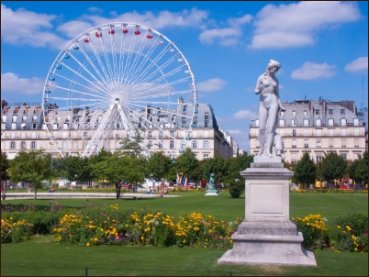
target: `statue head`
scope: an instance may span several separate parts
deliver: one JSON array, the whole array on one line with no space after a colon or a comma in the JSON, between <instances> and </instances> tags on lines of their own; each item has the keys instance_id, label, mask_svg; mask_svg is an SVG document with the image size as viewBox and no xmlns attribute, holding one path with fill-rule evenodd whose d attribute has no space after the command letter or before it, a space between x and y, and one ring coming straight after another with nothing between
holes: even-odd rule
<instances>
[{"instance_id":1,"label":"statue head","mask_svg":"<svg viewBox=\"0 0 369 277\"><path fill-rule=\"evenodd\" d=\"M278 61L271 59L270 58L267 68L268 71L272 71L273 70L275 72L279 70L281 66L281 65Z\"/></svg>"}]
</instances>

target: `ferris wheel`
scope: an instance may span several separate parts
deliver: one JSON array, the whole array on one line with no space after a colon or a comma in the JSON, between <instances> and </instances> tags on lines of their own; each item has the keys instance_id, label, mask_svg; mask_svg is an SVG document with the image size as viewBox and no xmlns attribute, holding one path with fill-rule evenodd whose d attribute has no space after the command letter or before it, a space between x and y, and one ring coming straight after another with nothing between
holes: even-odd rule
<instances>
[{"instance_id":1,"label":"ferris wheel","mask_svg":"<svg viewBox=\"0 0 369 277\"><path fill-rule=\"evenodd\" d=\"M83 156L90 156L100 151L111 137L113 132L124 130L128 136L158 130L162 132L166 129L172 129L181 130L183 141L188 141L190 131L194 125L194 117L197 105L197 97L194 76L188 62L176 45L161 33L149 27L137 24L122 22L109 23L89 29L76 37L65 46L58 55L51 66L45 81L42 99L45 128L49 134L52 142L62 156L74 149L80 149L79 154ZM184 144L179 142L176 148L179 152ZM173 138L178 137L172 132L166 132ZM76 145L77 141L82 141L82 145Z\"/></svg>"}]
</instances>

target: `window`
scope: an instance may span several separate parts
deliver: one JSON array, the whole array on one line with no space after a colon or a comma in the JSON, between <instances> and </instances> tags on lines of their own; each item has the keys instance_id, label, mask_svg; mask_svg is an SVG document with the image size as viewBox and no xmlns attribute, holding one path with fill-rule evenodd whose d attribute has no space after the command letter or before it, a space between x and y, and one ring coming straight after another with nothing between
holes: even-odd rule
<instances>
[{"instance_id":1,"label":"window","mask_svg":"<svg viewBox=\"0 0 369 277\"><path fill-rule=\"evenodd\" d=\"M26 129L26 123L21 123L21 128L22 130Z\"/></svg>"},{"instance_id":2,"label":"window","mask_svg":"<svg viewBox=\"0 0 369 277\"><path fill-rule=\"evenodd\" d=\"M342 118L341 121L341 126L346 126L346 122L347 122L345 118Z\"/></svg>"},{"instance_id":3,"label":"window","mask_svg":"<svg viewBox=\"0 0 369 277\"><path fill-rule=\"evenodd\" d=\"M16 123L12 123L11 125L11 129L14 130L16 130Z\"/></svg>"},{"instance_id":4,"label":"window","mask_svg":"<svg viewBox=\"0 0 369 277\"><path fill-rule=\"evenodd\" d=\"M345 115L345 109L340 109L340 113L341 115Z\"/></svg>"},{"instance_id":5,"label":"window","mask_svg":"<svg viewBox=\"0 0 369 277\"><path fill-rule=\"evenodd\" d=\"M322 156L318 155L316 157L316 162L319 163L322 161Z\"/></svg>"},{"instance_id":6,"label":"window","mask_svg":"<svg viewBox=\"0 0 369 277\"><path fill-rule=\"evenodd\" d=\"M303 113L304 116L307 116L307 110L304 110Z\"/></svg>"},{"instance_id":7,"label":"window","mask_svg":"<svg viewBox=\"0 0 369 277\"><path fill-rule=\"evenodd\" d=\"M292 116L296 116L296 110L292 110Z\"/></svg>"},{"instance_id":8,"label":"window","mask_svg":"<svg viewBox=\"0 0 369 277\"><path fill-rule=\"evenodd\" d=\"M291 126L295 126L295 124L296 124L294 119L292 119L291 122Z\"/></svg>"},{"instance_id":9,"label":"window","mask_svg":"<svg viewBox=\"0 0 369 277\"><path fill-rule=\"evenodd\" d=\"M147 145L147 148L150 149L151 149L152 145L152 142L150 140Z\"/></svg>"},{"instance_id":10,"label":"window","mask_svg":"<svg viewBox=\"0 0 369 277\"><path fill-rule=\"evenodd\" d=\"M292 143L292 147L293 149L297 148L297 144L296 140L293 140Z\"/></svg>"},{"instance_id":11,"label":"window","mask_svg":"<svg viewBox=\"0 0 369 277\"><path fill-rule=\"evenodd\" d=\"M329 115L333 115L333 109L328 109L328 113Z\"/></svg>"},{"instance_id":12,"label":"window","mask_svg":"<svg viewBox=\"0 0 369 277\"><path fill-rule=\"evenodd\" d=\"M308 142L307 144L305 141L304 146L304 148L309 148Z\"/></svg>"},{"instance_id":13,"label":"window","mask_svg":"<svg viewBox=\"0 0 369 277\"><path fill-rule=\"evenodd\" d=\"M328 118L328 126L333 126L334 125L334 121L331 117L329 120Z\"/></svg>"},{"instance_id":14,"label":"window","mask_svg":"<svg viewBox=\"0 0 369 277\"><path fill-rule=\"evenodd\" d=\"M27 149L26 148L26 143L27 142L23 141L21 143L21 150Z\"/></svg>"},{"instance_id":15,"label":"window","mask_svg":"<svg viewBox=\"0 0 369 277\"><path fill-rule=\"evenodd\" d=\"M315 110L315 115L319 115L320 114L320 110L318 109Z\"/></svg>"},{"instance_id":16,"label":"window","mask_svg":"<svg viewBox=\"0 0 369 277\"><path fill-rule=\"evenodd\" d=\"M14 141L11 141L10 144L10 149L15 149L16 147L16 145Z\"/></svg>"},{"instance_id":17,"label":"window","mask_svg":"<svg viewBox=\"0 0 369 277\"><path fill-rule=\"evenodd\" d=\"M163 138L163 131L159 131L159 138Z\"/></svg>"},{"instance_id":18,"label":"window","mask_svg":"<svg viewBox=\"0 0 369 277\"><path fill-rule=\"evenodd\" d=\"M203 148L205 149L209 149L209 141L205 140L203 143Z\"/></svg>"},{"instance_id":19,"label":"window","mask_svg":"<svg viewBox=\"0 0 369 277\"><path fill-rule=\"evenodd\" d=\"M316 119L316 126L319 127L321 126L321 119Z\"/></svg>"},{"instance_id":20,"label":"window","mask_svg":"<svg viewBox=\"0 0 369 277\"><path fill-rule=\"evenodd\" d=\"M257 120L259 119L255 120L255 126L258 127L259 127L259 120Z\"/></svg>"},{"instance_id":21,"label":"window","mask_svg":"<svg viewBox=\"0 0 369 277\"><path fill-rule=\"evenodd\" d=\"M209 154L208 153L204 153L203 156L204 159L208 159L209 158Z\"/></svg>"},{"instance_id":22,"label":"window","mask_svg":"<svg viewBox=\"0 0 369 277\"><path fill-rule=\"evenodd\" d=\"M346 160L347 158L347 153L340 153L340 156L344 159Z\"/></svg>"},{"instance_id":23,"label":"window","mask_svg":"<svg viewBox=\"0 0 369 277\"><path fill-rule=\"evenodd\" d=\"M6 122L7 118L7 116L5 115L2 116L2 121L5 122Z\"/></svg>"},{"instance_id":24,"label":"window","mask_svg":"<svg viewBox=\"0 0 369 277\"><path fill-rule=\"evenodd\" d=\"M316 141L316 146L317 148L321 148L321 140L320 139Z\"/></svg>"},{"instance_id":25,"label":"window","mask_svg":"<svg viewBox=\"0 0 369 277\"><path fill-rule=\"evenodd\" d=\"M279 125L280 127L284 127L284 119L280 119L279 121Z\"/></svg>"},{"instance_id":26,"label":"window","mask_svg":"<svg viewBox=\"0 0 369 277\"><path fill-rule=\"evenodd\" d=\"M308 119L304 119L304 121L303 122L305 127L309 126L309 120Z\"/></svg>"},{"instance_id":27,"label":"window","mask_svg":"<svg viewBox=\"0 0 369 277\"><path fill-rule=\"evenodd\" d=\"M172 139L170 142L170 149L174 149L174 142Z\"/></svg>"},{"instance_id":28,"label":"window","mask_svg":"<svg viewBox=\"0 0 369 277\"><path fill-rule=\"evenodd\" d=\"M163 149L163 145L162 141L159 141L158 147L159 149Z\"/></svg>"},{"instance_id":29,"label":"window","mask_svg":"<svg viewBox=\"0 0 369 277\"><path fill-rule=\"evenodd\" d=\"M296 136L296 129L293 129L292 136Z\"/></svg>"},{"instance_id":30,"label":"window","mask_svg":"<svg viewBox=\"0 0 369 277\"><path fill-rule=\"evenodd\" d=\"M31 143L31 149L36 149L36 143L37 142L33 141Z\"/></svg>"},{"instance_id":31,"label":"window","mask_svg":"<svg viewBox=\"0 0 369 277\"><path fill-rule=\"evenodd\" d=\"M16 122L17 120L17 116L16 115L11 118L13 119L12 122Z\"/></svg>"},{"instance_id":32,"label":"window","mask_svg":"<svg viewBox=\"0 0 369 277\"><path fill-rule=\"evenodd\" d=\"M187 105L183 105L183 107L182 111L185 112L186 112L187 108Z\"/></svg>"},{"instance_id":33,"label":"window","mask_svg":"<svg viewBox=\"0 0 369 277\"><path fill-rule=\"evenodd\" d=\"M354 122L353 120L354 126L359 126L359 119L358 118L354 118Z\"/></svg>"},{"instance_id":34,"label":"window","mask_svg":"<svg viewBox=\"0 0 369 277\"><path fill-rule=\"evenodd\" d=\"M57 130L58 129L58 125L59 124L55 123L53 125L53 130Z\"/></svg>"},{"instance_id":35,"label":"window","mask_svg":"<svg viewBox=\"0 0 369 277\"><path fill-rule=\"evenodd\" d=\"M197 142L198 141L194 140L192 142L192 147L193 149L197 149Z\"/></svg>"},{"instance_id":36,"label":"window","mask_svg":"<svg viewBox=\"0 0 369 277\"><path fill-rule=\"evenodd\" d=\"M280 111L280 115L283 116L284 116L284 111Z\"/></svg>"},{"instance_id":37,"label":"window","mask_svg":"<svg viewBox=\"0 0 369 277\"><path fill-rule=\"evenodd\" d=\"M148 133L148 139L152 139L152 132L150 130Z\"/></svg>"}]
</instances>

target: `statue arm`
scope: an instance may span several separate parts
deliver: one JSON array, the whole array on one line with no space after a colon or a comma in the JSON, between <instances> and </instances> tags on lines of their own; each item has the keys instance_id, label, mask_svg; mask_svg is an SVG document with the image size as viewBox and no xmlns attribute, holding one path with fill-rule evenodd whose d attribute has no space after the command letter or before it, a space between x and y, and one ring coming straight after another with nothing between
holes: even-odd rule
<instances>
[{"instance_id":1,"label":"statue arm","mask_svg":"<svg viewBox=\"0 0 369 277\"><path fill-rule=\"evenodd\" d=\"M280 99L279 92L279 82L277 82L277 87L276 85L275 91L278 101L279 108L283 111L287 110L283 107L283 106Z\"/></svg>"},{"instance_id":2,"label":"statue arm","mask_svg":"<svg viewBox=\"0 0 369 277\"><path fill-rule=\"evenodd\" d=\"M262 90L263 89L262 82L262 76L260 76L257 81L255 91L256 94L259 94Z\"/></svg>"}]
</instances>

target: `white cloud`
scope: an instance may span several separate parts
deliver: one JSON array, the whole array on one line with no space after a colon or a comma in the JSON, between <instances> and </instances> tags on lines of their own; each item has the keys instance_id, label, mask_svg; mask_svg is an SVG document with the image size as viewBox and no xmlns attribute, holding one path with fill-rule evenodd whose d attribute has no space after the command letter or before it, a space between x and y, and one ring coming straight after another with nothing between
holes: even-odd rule
<instances>
[{"instance_id":1,"label":"white cloud","mask_svg":"<svg viewBox=\"0 0 369 277\"><path fill-rule=\"evenodd\" d=\"M243 134L243 131L238 129L230 129L232 130L227 130L227 132L233 136Z\"/></svg>"},{"instance_id":2,"label":"white cloud","mask_svg":"<svg viewBox=\"0 0 369 277\"><path fill-rule=\"evenodd\" d=\"M37 94L41 95L43 90L43 86L44 84L43 80L34 77L29 79L25 78L21 78L15 74L10 72L6 72L8 73L2 73L1 76L1 91L7 93L14 93L22 95L37 95Z\"/></svg>"},{"instance_id":3,"label":"white cloud","mask_svg":"<svg viewBox=\"0 0 369 277\"><path fill-rule=\"evenodd\" d=\"M314 44L315 33L323 28L342 23L357 21L361 16L357 4L348 2L335 2L331 1L313 2L306 1L302 2L289 4L283 4L278 6L271 4L266 6L257 14L255 22L255 29L251 44L251 48L275 48L298 47L310 45Z\"/></svg>"},{"instance_id":4,"label":"white cloud","mask_svg":"<svg viewBox=\"0 0 369 277\"><path fill-rule=\"evenodd\" d=\"M94 6L90 7L88 9L89 12L94 13L101 13L104 11L102 9Z\"/></svg>"},{"instance_id":5,"label":"white cloud","mask_svg":"<svg viewBox=\"0 0 369 277\"><path fill-rule=\"evenodd\" d=\"M291 77L294 79L306 80L310 80L322 78L329 78L335 75L335 70L336 66L334 65L330 65L326 63L319 64L310 62L307 62L303 64L301 68L297 69L292 72Z\"/></svg>"},{"instance_id":6,"label":"white cloud","mask_svg":"<svg viewBox=\"0 0 369 277\"><path fill-rule=\"evenodd\" d=\"M3 4L1 4L1 38L7 43L17 45L28 45L38 47L43 47L47 46L56 47L61 47L65 42L63 39L56 35L51 31L52 27L51 21L56 18L56 15L52 15L37 13L23 9L13 10L7 7Z\"/></svg>"},{"instance_id":7,"label":"white cloud","mask_svg":"<svg viewBox=\"0 0 369 277\"><path fill-rule=\"evenodd\" d=\"M349 72L353 72L366 71L368 70L368 58L367 56L365 57L360 57L350 63L345 66L345 70Z\"/></svg>"},{"instance_id":8,"label":"white cloud","mask_svg":"<svg viewBox=\"0 0 369 277\"><path fill-rule=\"evenodd\" d=\"M212 29L206 30L201 33L199 37L201 43L206 44L212 44L217 42L223 46L227 46L234 45L238 43L240 37L242 37L242 33L240 29L231 27L232 28L224 28Z\"/></svg>"},{"instance_id":9,"label":"white cloud","mask_svg":"<svg viewBox=\"0 0 369 277\"><path fill-rule=\"evenodd\" d=\"M249 110L240 110L234 114L233 117L236 119L254 119L258 117L258 115L256 113Z\"/></svg>"},{"instance_id":10,"label":"white cloud","mask_svg":"<svg viewBox=\"0 0 369 277\"><path fill-rule=\"evenodd\" d=\"M226 83L223 79L217 78L214 78L201 82L197 84L197 90L200 92L209 92L218 91L224 88L224 87Z\"/></svg>"},{"instance_id":11,"label":"white cloud","mask_svg":"<svg viewBox=\"0 0 369 277\"><path fill-rule=\"evenodd\" d=\"M190 10L183 10L178 12L162 11L156 14L150 11L145 12L141 13L134 11L121 14L117 14L116 12L111 13L112 17L108 18L97 15L83 15L80 20L86 21L94 25L100 25L105 24L109 22L116 21L122 21L139 24L146 25L155 29L161 29L173 27L182 27L201 28L208 16L208 12L194 8Z\"/></svg>"},{"instance_id":12,"label":"white cloud","mask_svg":"<svg viewBox=\"0 0 369 277\"><path fill-rule=\"evenodd\" d=\"M204 44L209 44L207 45L218 43L223 46L231 46L239 44L240 40L243 35L242 29L241 27L246 24L251 22L253 17L248 14L242 16L237 18L232 18L228 19L228 27L208 29L203 31L199 36L200 42Z\"/></svg>"},{"instance_id":13,"label":"white cloud","mask_svg":"<svg viewBox=\"0 0 369 277\"><path fill-rule=\"evenodd\" d=\"M71 20L73 21L69 21L57 27L57 30L63 33L67 36L71 38L76 36L80 34L86 30L93 27L93 25L87 22L79 20Z\"/></svg>"}]
</instances>

